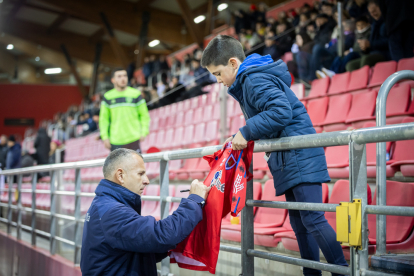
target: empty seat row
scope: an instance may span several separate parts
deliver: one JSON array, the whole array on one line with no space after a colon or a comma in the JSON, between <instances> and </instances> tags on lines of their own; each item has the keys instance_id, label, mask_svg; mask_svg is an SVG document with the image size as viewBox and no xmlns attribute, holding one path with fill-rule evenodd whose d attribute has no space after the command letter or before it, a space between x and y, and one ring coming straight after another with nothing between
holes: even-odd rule
<instances>
[{"instance_id":1,"label":"empty seat row","mask_svg":"<svg viewBox=\"0 0 414 276\"><path fill-rule=\"evenodd\" d=\"M394 61L378 62L373 68L369 68L369 66L365 66L357 70L334 75L332 78L326 78L315 80L312 82L310 94L305 99L310 99L331 95L378 87L382 85L382 84L389 76L398 71L405 70L414 70L414 58L408 58L406 59L401 59L398 63Z\"/></svg>"}]
</instances>

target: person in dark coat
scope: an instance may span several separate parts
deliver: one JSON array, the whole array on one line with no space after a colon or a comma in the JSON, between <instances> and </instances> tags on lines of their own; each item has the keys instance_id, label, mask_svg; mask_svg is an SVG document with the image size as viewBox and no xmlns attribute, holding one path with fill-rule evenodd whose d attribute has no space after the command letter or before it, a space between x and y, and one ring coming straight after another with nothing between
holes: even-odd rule
<instances>
[{"instance_id":1,"label":"person in dark coat","mask_svg":"<svg viewBox=\"0 0 414 276\"><path fill-rule=\"evenodd\" d=\"M210 189L202 183L194 180L190 188L190 194L188 198L183 198L177 210L171 215L157 222L153 216L141 216L141 196L149 181L142 156L133 150L120 148L112 151L106 159L103 167L103 171L105 179L101 180L95 192L96 196L85 216L82 244L80 267L83 275L120 275L157 276L156 264L166 257L169 250L173 249L191 233L195 227L203 218L202 209Z\"/></svg>"},{"instance_id":2,"label":"person in dark coat","mask_svg":"<svg viewBox=\"0 0 414 276\"><path fill-rule=\"evenodd\" d=\"M315 46L317 45L323 47L328 43L331 39L332 32L335 26L331 23L329 21L329 16L325 14L319 14L317 17L315 22L317 27L316 36L315 34L314 40Z\"/></svg>"},{"instance_id":3,"label":"person in dark coat","mask_svg":"<svg viewBox=\"0 0 414 276\"><path fill-rule=\"evenodd\" d=\"M275 43L274 38L275 34L271 31L269 31L265 39L265 46L263 49L262 55L269 55L273 58L272 59L276 61L276 60L280 59L281 55L278 52L277 47Z\"/></svg>"},{"instance_id":4,"label":"person in dark coat","mask_svg":"<svg viewBox=\"0 0 414 276\"><path fill-rule=\"evenodd\" d=\"M38 165L47 164L49 164L49 159L50 145L51 139L48 135L45 128L39 128L36 139L35 140L34 146L36 150L37 162Z\"/></svg>"},{"instance_id":5,"label":"person in dark coat","mask_svg":"<svg viewBox=\"0 0 414 276\"><path fill-rule=\"evenodd\" d=\"M389 39L389 49L393 60L398 61L403 58L409 58L414 56L413 50L414 48L414 8L414 0L400 0L396 1L390 0L378 0L378 3L381 9L385 24L386 33Z\"/></svg>"},{"instance_id":6,"label":"person in dark coat","mask_svg":"<svg viewBox=\"0 0 414 276\"><path fill-rule=\"evenodd\" d=\"M251 27L250 26L247 14L242 10L240 9L241 10L236 10L234 13L234 18L235 20L234 25L236 33L236 34L240 34L242 31L247 29Z\"/></svg>"},{"instance_id":7,"label":"person in dark coat","mask_svg":"<svg viewBox=\"0 0 414 276\"><path fill-rule=\"evenodd\" d=\"M232 141L232 149L239 150L246 148L248 141L256 140L289 137L316 133L309 116L304 106L298 99L290 88L291 82L291 76L285 63L281 60L275 62L268 56L253 54L246 58L241 43L229 36L217 35L208 45L204 51L201 64L209 70L217 79L218 83L222 83L229 88L228 93L239 102L247 123L232 137L228 138L226 142ZM303 202L322 203L322 183L330 181L323 147L306 149L277 151L265 154L273 177L277 197L284 194L287 202ZM328 263L347 266L341 246L336 239L336 233L324 217L324 212L289 210L290 221L297 238L302 258L319 261L319 248L321 249ZM320 275L320 271L308 268L303 268L304 275Z\"/></svg>"},{"instance_id":8,"label":"person in dark coat","mask_svg":"<svg viewBox=\"0 0 414 276\"><path fill-rule=\"evenodd\" d=\"M11 169L20 168L21 166L21 147L19 143L16 143L16 139L12 134L8 139L8 151L6 161L6 165L5 169Z\"/></svg>"},{"instance_id":9,"label":"person in dark coat","mask_svg":"<svg viewBox=\"0 0 414 276\"><path fill-rule=\"evenodd\" d=\"M6 161L8 149L7 141L8 143L7 136L5 135L1 135L0 140L0 168L3 169L4 169L6 165Z\"/></svg>"}]
</instances>

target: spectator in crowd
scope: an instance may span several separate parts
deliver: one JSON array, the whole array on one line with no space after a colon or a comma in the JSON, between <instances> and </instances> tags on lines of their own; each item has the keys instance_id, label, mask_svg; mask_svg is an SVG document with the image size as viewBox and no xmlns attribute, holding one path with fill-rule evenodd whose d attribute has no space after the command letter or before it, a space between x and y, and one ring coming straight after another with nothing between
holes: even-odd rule
<instances>
[{"instance_id":1,"label":"spectator in crowd","mask_svg":"<svg viewBox=\"0 0 414 276\"><path fill-rule=\"evenodd\" d=\"M235 30L238 35L243 31L243 33L246 29L250 28L249 24L249 20L246 13L243 10L239 9L241 10L236 10L234 13L235 22L234 23Z\"/></svg>"},{"instance_id":2,"label":"spectator in crowd","mask_svg":"<svg viewBox=\"0 0 414 276\"><path fill-rule=\"evenodd\" d=\"M152 63L150 61L149 57L145 57L144 59L143 72L146 82L147 83L148 83L148 79L152 74L153 72L152 67Z\"/></svg>"},{"instance_id":3,"label":"spectator in crowd","mask_svg":"<svg viewBox=\"0 0 414 276\"><path fill-rule=\"evenodd\" d=\"M333 29L337 24L336 20L333 18L334 12L334 5L328 2L322 2L321 8L321 12L322 14L326 14L328 17L328 22L327 22L329 26Z\"/></svg>"},{"instance_id":4,"label":"spectator in crowd","mask_svg":"<svg viewBox=\"0 0 414 276\"><path fill-rule=\"evenodd\" d=\"M39 128L38 131L37 136L35 140L34 146L36 150L36 160L38 165L49 164L49 159L50 145L51 139L48 135L45 128Z\"/></svg>"},{"instance_id":5,"label":"spectator in crowd","mask_svg":"<svg viewBox=\"0 0 414 276\"><path fill-rule=\"evenodd\" d=\"M303 31L296 35L296 44L298 45L299 49L298 53L296 54L296 58L298 70L298 74L300 78L301 79L306 82L311 82L309 81L313 80L313 75L311 71L310 60L311 62L312 49L314 45L314 43L310 37L307 32Z\"/></svg>"},{"instance_id":6,"label":"spectator in crowd","mask_svg":"<svg viewBox=\"0 0 414 276\"><path fill-rule=\"evenodd\" d=\"M172 78L168 88L167 87L166 93L172 92L169 94L160 99L159 104L159 106L164 106L178 101L178 98L182 97L185 92L186 92L185 88L179 81L179 77L177 76L172 76ZM173 90L175 91L173 93L172 89Z\"/></svg>"},{"instance_id":7,"label":"spectator in crowd","mask_svg":"<svg viewBox=\"0 0 414 276\"><path fill-rule=\"evenodd\" d=\"M99 184L96 190L96 196L89 210L84 225L80 267L84 275L128 275L157 276L157 270L156 263L168 256L168 251L174 248L190 234L203 217L203 208L210 189L202 183L195 180L191 184L189 197L182 200L177 210L171 215L157 222L153 216L141 216L141 196L146 186L150 184L142 156L131 150L123 149L117 149L109 154L105 161L103 168L104 177Z\"/></svg>"},{"instance_id":8,"label":"spectator in crowd","mask_svg":"<svg viewBox=\"0 0 414 276\"><path fill-rule=\"evenodd\" d=\"M59 142L61 141L56 140L52 140L50 144L49 161L50 164L54 164L56 163L56 159L57 149L61 149L63 148L63 144ZM64 160L64 155L65 151L60 151L60 162L63 162Z\"/></svg>"},{"instance_id":9,"label":"spectator in crowd","mask_svg":"<svg viewBox=\"0 0 414 276\"><path fill-rule=\"evenodd\" d=\"M347 9L350 16L355 19L360 17L365 16L368 14L367 5L367 1L365 0L352 0L348 2L347 6L346 10Z\"/></svg>"},{"instance_id":10,"label":"spectator in crowd","mask_svg":"<svg viewBox=\"0 0 414 276\"><path fill-rule=\"evenodd\" d=\"M269 55L273 58L271 59L275 60L275 61L280 58L280 55L278 53L277 48L275 42L273 38L275 34L274 33L273 31L269 31L265 39L265 47L262 54L265 55Z\"/></svg>"},{"instance_id":11,"label":"spectator in crowd","mask_svg":"<svg viewBox=\"0 0 414 276\"><path fill-rule=\"evenodd\" d=\"M83 118L83 120L78 122L78 125L81 125L83 129L82 135L87 135L97 130L98 129L99 115L100 111L99 109L91 110L92 113L93 111L93 116L91 117L89 112L85 112Z\"/></svg>"},{"instance_id":12,"label":"spectator in crowd","mask_svg":"<svg viewBox=\"0 0 414 276\"><path fill-rule=\"evenodd\" d=\"M316 34L314 38L315 46L322 47L323 47L329 42L331 38L332 32L335 26L330 22L330 19L328 15L324 14L319 14L316 19L315 22L317 27Z\"/></svg>"},{"instance_id":13,"label":"spectator in crowd","mask_svg":"<svg viewBox=\"0 0 414 276\"><path fill-rule=\"evenodd\" d=\"M393 60L398 61L403 58L409 58L414 56L414 27L414 0L400 0L396 1L386 0L378 0L385 23L386 35L388 36L389 48Z\"/></svg>"},{"instance_id":14,"label":"spectator in crowd","mask_svg":"<svg viewBox=\"0 0 414 276\"><path fill-rule=\"evenodd\" d=\"M10 135L7 142L8 146L8 150L6 160L6 165L5 169L11 169L20 168L21 166L21 144L17 143L14 135Z\"/></svg>"},{"instance_id":15,"label":"spectator in crowd","mask_svg":"<svg viewBox=\"0 0 414 276\"><path fill-rule=\"evenodd\" d=\"M140 141L144 140L149 132L149 127L150 119L146 103L142 96L140 91L127 86L127 74L125 69L121 68L117 68L113 70L111 80L114 86L114 88L104 94L99 117L99 127L101 136L106 148L113 150L120 148L127 148L140 151Z\"/></svg>"},{"instance_id":16,"label":"spectator in crowd","mask_svg":"<svg viewBox=\"0 0 414 276\"><path fill-rule=\"evenodd\" d=\"M21 162L21 168L31 167L35 165L35 159L30 155L28 151L24 150L22 151ZM38 179L39 179L44 176L48 174L46 173L38 173ZM23 177L29 177L32 175L28 174L23 174Z\"/></svg>"},{"instance_id":17,"label":"spectator in crowd","mask_svg":"<svg viewBox=\"0 0 414 276\"><path fill-rule=\"evenodd\" d=\"M286 21L282 21L284 22L279 23L276 28L276 32L277 38L275 39L275 43L277 51L277 59L274 60L276 60L280 58L287 52L289 52L293 44L295 38L295 34L294 31L286 32L293 27Z\"/></svg>"},{"instance_id":18,"label":"spectator in crowd","mask_svg":"<svg viewBox=\"0 0 414 276\"><path fill-rule=\"evenodd\" d=\"M7 136L3 134L3 135L0 136L0 168L3 169L4 169L6 165L6 161L8 149L8 141Z\"/></svg>"}]
</instances>

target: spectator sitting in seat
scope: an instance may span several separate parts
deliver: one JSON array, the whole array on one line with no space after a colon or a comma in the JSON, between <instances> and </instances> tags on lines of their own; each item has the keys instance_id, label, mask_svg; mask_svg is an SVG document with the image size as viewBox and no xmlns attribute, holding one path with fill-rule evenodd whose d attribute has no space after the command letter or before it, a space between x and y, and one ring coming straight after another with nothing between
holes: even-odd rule
<instances>
[{"instance_id":1,"label":"spectator sitting in seat","mask_svg":"<svg viewBox=\"0 0 414 276\"><path fill-rule=\"evenodd\" d=\"M56 150L59 149L63 148L63 144L59 142L61 141L56 140L52 140L50 144L49 161L50 164L55 164L56 162ZM65 151L61 151L60 154L60 162L63 162L64 160L64 155Z\"/></svg>"},{"instance_id":2,"label":"spectator sitting in seat","mask_svg":"<svg viewBox=\"0 0 414 276\"><path fill-rule=\"evenodd\" d=\"M284 22L278 24L276 28L276 34L278 38L275 41L278 56L277 59L281 58L286 52L289 52L293 44L295 38L295 34L292 30L288 33L287 33L292 27L288 22L284 21Z\"/></svg>"},{"instance_id":3,"label":"spectator sitting in seat","mask_svg":"<svg viewBox=\"0 0 414 276\"><path fill-rule=\"evenodd\" d=\"M346 8L348 11L349 15L353 18L358 18L362 16L366 16L368 14L367 5L367 1L365 0L353 0L349 1L347 6Z\"/></svg>"},{"instance_id":4,"label":"spectator sitting in seat","mask_svg":"<svg viewBox=\"0 0 414 276\"><path fill-rule=\"evenodd\" d=\"M313 78L311 74L310 63L311 58L312 50L314 43L308 34L304 31L303 31L296 35L296 43L299 48L299 50L296 55L296 59L298 68L298 74L300 79L306 82L310 82Z\"/></svg>"},{"instance_id":5,"label":"spectator sitting in seat","mask_svg":"<svg viewBox=\"0 0 414 276\"><path fill-rule=\"evenodd\" d=\"M273 31L269 31L266 36L265 41L265 47L264 47L262 55L270 55L274 61L278 60L280 57L279 53L278 53L276 45L274 39L274 33Z\"/></svg>"},{"instance_id":6,"label":"spectator sitting in seat","mask_svg":"<svg viewBox=\"0 0 414 276\"><path fill-rule=\"evenodd\" d=\"M6 169L11 169L20 168L21 166L21 147L19 143L16 143L16 140L14 135L10 135L12 136L9 136L7 144L8 144L8 151L6 159Z\"/></svg>"},{"instance_id":7,"label":"spectator sitting in seat","mask_svg":"<svg viewBox=\"0 0 414 276\"><path fill-rule=\"evenodd\" d=\"M0 136L0 169L4 169L6 165L6 161L8 149L8 141L7 136L3 134L3 135Z\"/></svg>"}]
</instances>

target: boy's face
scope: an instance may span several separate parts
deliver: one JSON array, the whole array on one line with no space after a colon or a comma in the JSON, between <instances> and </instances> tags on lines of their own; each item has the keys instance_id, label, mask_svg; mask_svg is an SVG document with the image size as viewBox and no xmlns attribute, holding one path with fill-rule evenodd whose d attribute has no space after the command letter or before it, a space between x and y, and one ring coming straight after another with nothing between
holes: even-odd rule
<instances>
[{"instance_id":1,"label":"boy's face","mask_svg":"<svg viewBox=\"0 0 414 276\"><path fill-rule=\"evenodd\" d=\"M227 65L217 65L219 66L210 65L206 67L208 71L216 77L218 83L223 83L225 86L230 87L234 82L235 81L238 70L241 63L237 58L230 58Z\"/></svg>"}]
</instances>

